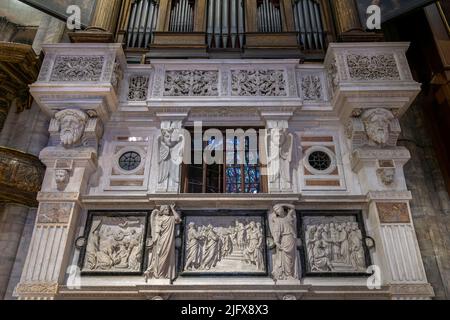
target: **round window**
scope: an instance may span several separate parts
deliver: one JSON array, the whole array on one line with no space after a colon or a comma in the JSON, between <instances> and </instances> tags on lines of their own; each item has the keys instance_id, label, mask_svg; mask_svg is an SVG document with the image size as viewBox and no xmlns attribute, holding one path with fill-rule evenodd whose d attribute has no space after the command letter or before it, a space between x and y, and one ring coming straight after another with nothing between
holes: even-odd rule
<instances>
[{"instance_id":1,"label":"round window","mask_svg":"<svg viewBox=\"0 0 450 320\"><path fill-rule=\"evenodd\" d=\"M140 166L141 162L141 155L136 152L131 151L123 154L119 159L119 165L123 170L130 171L134 170Z\"/></svg>"},{"instance_id":2,"label":"round window","mask_svg":"<svg viewBox=\"0 0 450 320\"><path fill-rule=\"evenodd\" d=\"M332 160L328 154L322 151L315 151L310 154L310 155L308 159L310 166L316 170L321 171L325 171L330 168L332 164Z\"/></svg>"}]
</instances>

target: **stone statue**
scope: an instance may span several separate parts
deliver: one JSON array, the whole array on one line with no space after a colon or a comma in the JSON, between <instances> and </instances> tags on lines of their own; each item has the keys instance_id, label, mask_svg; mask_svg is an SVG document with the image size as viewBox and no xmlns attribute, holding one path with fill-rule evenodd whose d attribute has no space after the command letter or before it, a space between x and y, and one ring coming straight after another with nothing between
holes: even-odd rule
<instances>
[{"instance_id":1,"label":"stone statue","mask_svg":"<svg viewBox=\"0 0 450 320\"><path fill-rule=\"evenodd\" d=\"M56 169L55 174L55 180L59 191L64 191L69 181L69 171L65 169Z\"/></svg>"},{"instance_id":2,"label":"stone statue","mask_svg":"<svg viewBox=\"0 0 450 320\"><path fill-rule=\"evenodd\" d=\"M180 179L180 166L183 160L184 146L184 136L181 134L179 129L170 128L161 130L161 135L159 139L159 164L158 187L158 191L167 192L165 191L173 192L177 192Z\"/></svg>"},{"instance_id":3,"label":"stone statue","mask_svg":"<svg viewBox=\"0 0 450 320\"><path fill-rule=\"evenodd\" d=\"M287 131L289 130L276 128L270 130L267 143L268 147L268 158L269 180L272 190L277 191L289 191L291 188L291 181L290 164L292 161L293 140L293 135Z\"/></svg>"},{"instance_id":4,"label":"stone statue","mask_svg":"<svg viewBox=\"0 0 450 320\"><path fill-rule=\"evenodd\" d=\"M373 144L383 146L387 144L389 140L390 134L390 125L391 121L395 118L391 111L380 108L375 109L370 109L363 112L361 116L362 121L363 121L366 133L369 139Z\"/></svg>"},{"instance_id":5,"label":"stone statue","mask_svg":"<svg viewBox=\"0 0 450 320\"><path fill-rule=\"evenodd\" d=\"M287 280L298 279L299 275L298 266L296 220L296 211L294 205L284 204L275 205L270 211L268 219L271 233L275 245L273 257L273 277L277 280Z\"/></svg>"},{"instance_id":6,"label":"stone statue","mask_svg":"<svg viewBox=\"0 0 450 320\"><path fill-rule=\"evenodd\" d=\"M201 235L199 233L196 229L195 223L191 222L188 227L187 237L186 252L186 260L185 269L190 270L199 267L198 263L200 244Z\"/></svg>"},{"instance_id":7,"label":"stone statue","mask_svg":"<svg viewBox=\"0 0 450 320\"><path fill-rule=\"evenodd\" d=\"M55 120L56 119L59 125L60 131L60 137L62 145L66 148L72 147L81 142L81 139L84 133L85 127L88 120L88 117L83 111L74 109L69 109L58 112L55 116Z\"/></svg>"},{"instance_id":8,"label":"stone statue","mask_svg":"<svg viewBox=\"0 0 450 320\"><path fill-rule=\"evenodd\" d=\"M163 205L158 209L154 210L151 215L151 233L152 237L151 242L151 249L152 251L148 269L145 273L146 282L149 278L162 279L174 279L176 274L175 265L175 225L181 223L181 218L179 214L175 209L175 205Z\"/></svg>"},{"instance_id":9,"label":"stone statue","mask_svg":"<svg viewBox=\"0 0 450 320\"><path fill-rule=\"evenodd\" d=\"M247 263L256 265L258 270L264 270L264 263L263 252L262 250L264 241L263 240L263 235L258 227L254 221L252 221L247 228L247 232L248 244L247 248L243 252L243 253Z\"/></svg>"}]
</instances>

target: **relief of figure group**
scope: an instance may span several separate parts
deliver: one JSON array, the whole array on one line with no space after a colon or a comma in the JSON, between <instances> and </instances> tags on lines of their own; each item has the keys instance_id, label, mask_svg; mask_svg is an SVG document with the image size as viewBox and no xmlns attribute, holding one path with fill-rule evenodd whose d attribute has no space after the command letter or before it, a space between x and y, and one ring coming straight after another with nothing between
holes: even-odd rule
<instances>
[{"instance_id":1,"label":"relief of figure group","mask_svg":"<svg viewBox=\"0 0 450 320\"><path fill-rule=\"evenodd\" d=\"M94 221L93 225L87 246L84 271L105 271L128 272L139 272L141 268L142 252L142 244L144 228L140 221L128 221L117 224L108 223L107 218L104 220Z\"/></svg>"},{"instance_id":2,"label":"relief of figure group","mask_svg":"<svg viewBox=\"0 0 450 320\"><path fill-rule=\"evenodd\" d=\"M187 232L186 246L185 271L214 271L218 272L222 271L227 272L247 270L261 271L265 271L264 258L264 233L260 222L252 221L247 224L245 224L237 220L234 225L227 227L213 227L211 224L207 225L197 226L193 221L189 224Z\"/></svg>"},{"instance_id":3,"label":"relief of figure group","mask_svg":"<svg viewBox=\"0 0 450 320\"><path fill-rule=\"evenodd\" d=\"M360 229L358 223L354 222L348 222L336 223L335 222L309 225L307 225L305 237L307 249L307 260L308 266L311 272L365 272L366 268L365 254L363 244L363 237Z\"/></svg>"}]
</instances>

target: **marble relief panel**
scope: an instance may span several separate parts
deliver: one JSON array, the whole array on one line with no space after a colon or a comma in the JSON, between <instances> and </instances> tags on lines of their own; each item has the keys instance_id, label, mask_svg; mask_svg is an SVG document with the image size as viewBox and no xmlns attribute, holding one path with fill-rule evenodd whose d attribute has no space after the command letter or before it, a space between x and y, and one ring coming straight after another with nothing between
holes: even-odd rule
<instances>
[{"instance_id":1,"label":"marble relief panel","mask_svg":"<svg viewBox=\"0 0 450 320\"><path fill-rule=\"evenodd\" d=\"M84 247L81 259L81 269L83 273L109 274L107 273L123 274L134 273L138 274L142 273L143 268L145 241L147 226L147 213L91 213L88 222L87 235L84 239Z\"/></svg>"},{"instance_id":2,"label":"marble relief panel","mask_svg":"<svg viewBox=\"0 0 450 320\"><path fill-rule=\"evenodd\" d=\"M184 239L184 247L183 270L183 274L266 274L266 240L264 222L262 216L188 216L185 218Z\"/></svg>"},{"instance_id":3,"label":"marble relief panel","mask_svg":"<svg viewBox=\"0 0 450 320\"><path fill-rule=\"evenodd\" d=\"M370 265L370 259L366 245L366 238L364 227L358 214L340 214L336 213L328 214L315 213L302 215L301 220L301 231L303 239L303 261L304 271L307 275L330 274L364 274Z\"/></svg>"}]
</instances>

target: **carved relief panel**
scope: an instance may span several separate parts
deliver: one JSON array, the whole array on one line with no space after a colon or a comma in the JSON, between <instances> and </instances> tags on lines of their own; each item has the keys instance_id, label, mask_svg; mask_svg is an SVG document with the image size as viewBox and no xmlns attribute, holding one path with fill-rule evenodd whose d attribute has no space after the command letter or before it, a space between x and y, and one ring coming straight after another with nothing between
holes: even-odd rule
<instances>
[{"instance_id":1,"label":"carved relief panel","mask_svg":"<svg viewBox=\"0 0 450 320\"><path fill-rule=\"evenodd\" d=\"M228 214L215 212L208 215L202 212L185 212L183 239L182 270L183 275L216 275L220 274L229 275L267 275L266 256L266 243L265 220L262 214L248 213L232 213Z\"/></svg>"},{"instance_id":2,"label":"carved relief panel","mask_svg":"<svg viewBox=\"0 0 450 320\"><path fill-rule=\"evenodd\" d=\"M88 223L84 238L77 239L77 246L82 248L80 260L80 266L82 273L89 274L143 274L145 256L144 255L148 221L148 213L144 212L90 212L88 219Z\"/></svg>"},{"instance_id":3,"label":"carved relief panel","mask_svg":"<svg viewBox=\"0 0 450 320\"><path fill-rule=\"evenodd\" d=\"M302 239L302 254L303 274L308 276L321 275L340 275L349 276L350 274L357 275L365 275L367 268L371 265L371 261L367 244L371 238L367 238L361 214L357 212L318 212L304 212L300 214L299 227Z\"/></svg>"}]
</instances>

